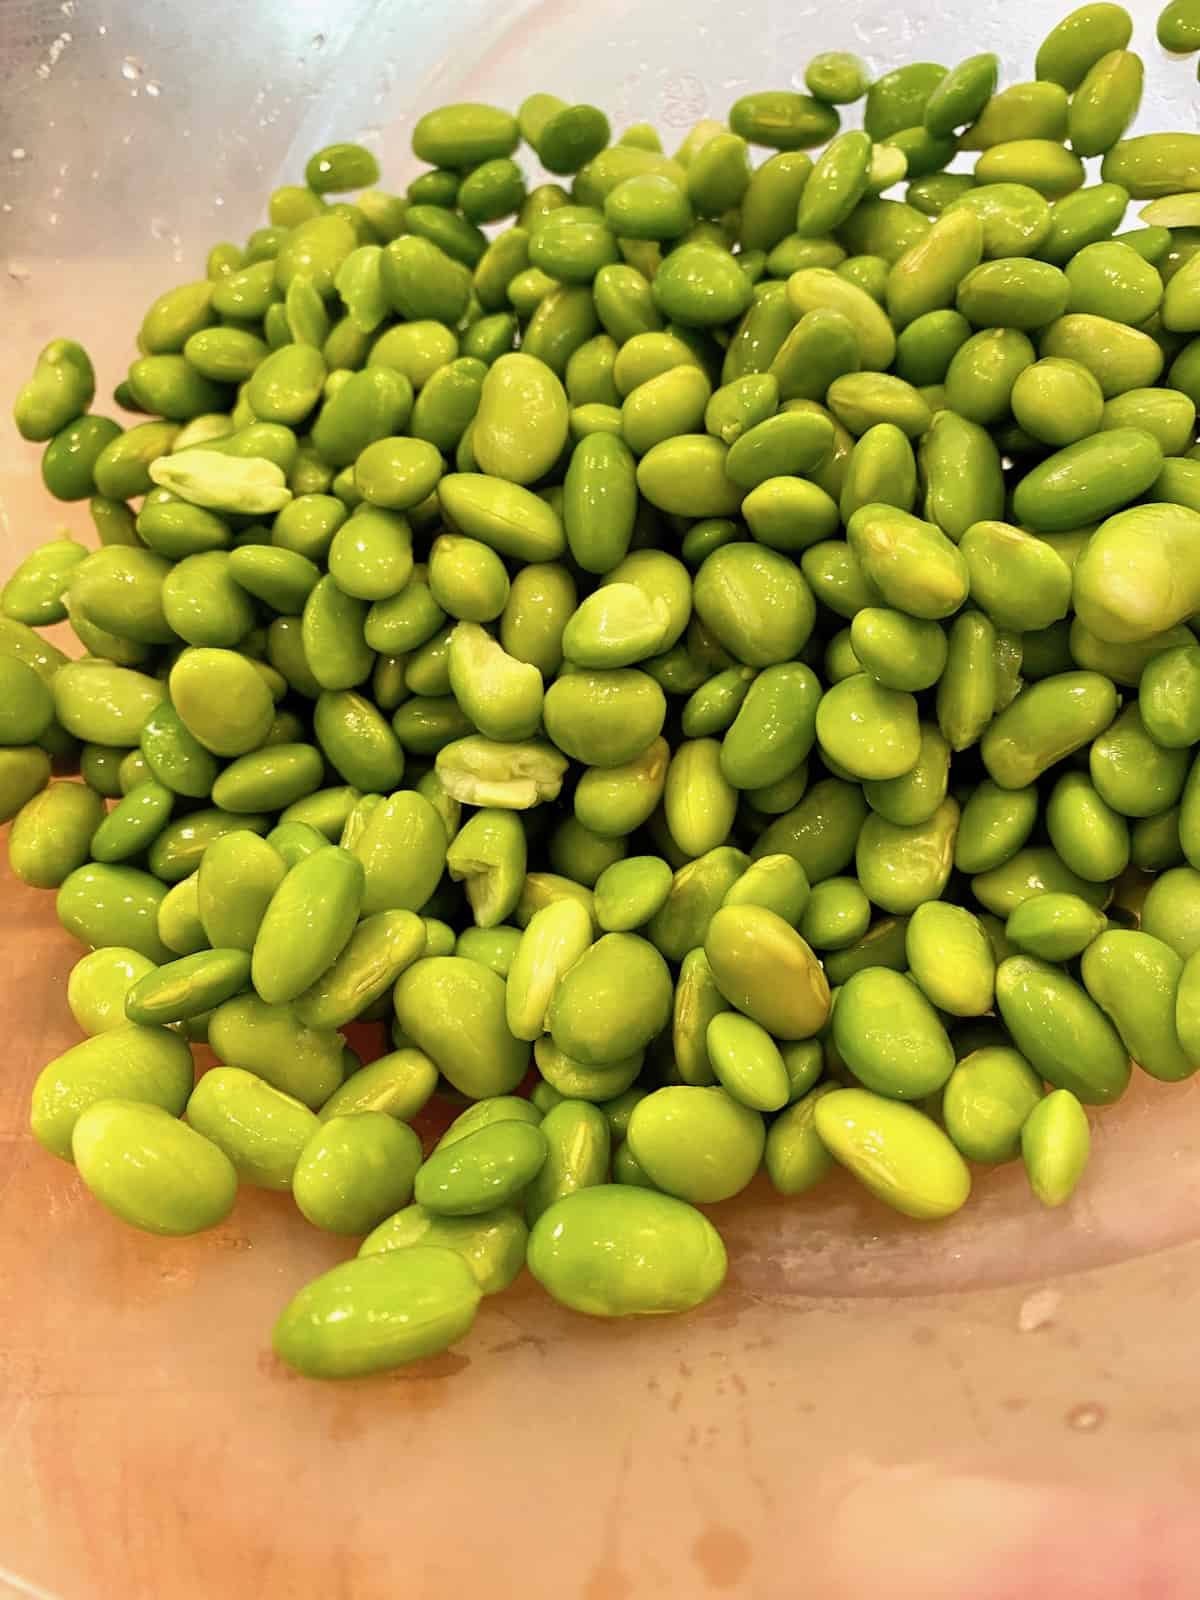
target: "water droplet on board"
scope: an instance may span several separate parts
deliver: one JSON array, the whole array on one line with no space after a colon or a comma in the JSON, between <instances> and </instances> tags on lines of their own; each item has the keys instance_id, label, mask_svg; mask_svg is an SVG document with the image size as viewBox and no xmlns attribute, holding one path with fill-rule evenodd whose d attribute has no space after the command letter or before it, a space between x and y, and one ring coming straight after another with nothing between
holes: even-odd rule
<instances>
[{"instance_id":1,"label":"water droplet on board","mask_svg":"<svg viewBox=\"0 0 1200 1600\"><path fill-rule=\"evenodd\" d=\"M15 162L24 161L27 157L28 152L24 146L14 146L10 151L10 158Z\"/></svg>"},{"instance_id":2,"label":"water droplet on board","mask_svg":"<svg viewBox=\"0 0 1200 1600\"><path fill-rule=\"evenodd\" d=\"M317 51L321 50L324 46L326 42L326 37L324 33L316 33L312 38L310 42L313 49Z\"/></svg>"},{"instance_id":3,"label":"water droplet on board","mask_svg":"<svg viewBox=\"0 0 1200 1600\"><path fill-rule=\"evenodd\" d=\"M686 127L706 115L708 108L708 94L702 82L692 74L684 73L666 83L663 87L660 97L660 117L669 127Z\"/></svg>"},{"instance_id":4,"label":"water droplet on board","mask_svg":"<svg viewBox=\"0 0 1200 1600\"><path fill-rule=\"evenodd\" d=\"M151 79L146 82L145 91L148 96L156 98L161 94L161 85L155 80Z\"/></svg>"},{"instance_id":5,"label":"water droplet on board","mask_svg":"<svg viewBox=\"0 0 1200 1600\"><path fill-rule=\"evenodd\" d=\"M1077 1431L1090 1432L1098 1430L1106 1418L1106 1413L1103 1407L1093 1402L1086 1402L1076 1405L1067 1412L1065 1419L1068 1426Z\"/></svg>"},{"instance_id":6,"label":"water droplet on board","mask_svg":"<svg viewBox=\"0 0 1200 1600\"><path fill-rule=\"evenodd\" d=\"M18 282L25 282L32 276L31 270L25 263L15 260L10 260L7 264L7 273L10 278Z\"/></svg>"},{"instance_id":7,"label":"water droplet on board","mask_svg":"<svg viewBox=\"0 0 1200 1600\"><path fill-rule=\"evenodd\" d=\"M53 69L66 48L72 41L72 34L64 31L51 42L48 48L46 59L35 68L35 75L43 81L49 78Z\"/></svg>"},{"instance_id":8,"label":"water droplet on board","mask_svg":"<svg viewBox=\"0 0 1200 1600\"><path fill-rule=\"evenodd\" d=\"M122 77L129 81L138 81L144 74L145 68L143 62L137 57L130 55L123 58L120 69Z\"/></svg>"},{"instance_id":9,"label":"water droplet on board","mask_svg":"<svg viewBox=\"0 0 1200 1600\"><path fill-rule=\"evenodd\" d=\"M1044 1289L1028 1295L1020 1306L1018 1314L1018 1331L1024 1333L1033 1332L1045 1327L1052 1325L1061 1297L1055 1290Z\"/></svg>"}]
</instances>

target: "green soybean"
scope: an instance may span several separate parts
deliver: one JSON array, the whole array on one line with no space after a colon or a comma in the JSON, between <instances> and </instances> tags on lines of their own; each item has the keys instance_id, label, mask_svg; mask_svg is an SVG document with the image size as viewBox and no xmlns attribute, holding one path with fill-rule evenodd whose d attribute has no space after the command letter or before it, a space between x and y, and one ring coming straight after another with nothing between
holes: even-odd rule
<instances>
[{"instance_id":1,"label":"green soybean","mask_svg":"<svg viewBox=\"0 0 1200 1600\"><path fill-rule=\"evenodd\" d=\"M394 1367L441 1351L468 1332L482 1292L470 1267L456 1251L431 1245L388 1251L343 1263L301 1289L279 1317L273 1336L274 1348L284 1360L307 1376L333 1378L360 1376Z\"/></svg>"},{"instance_id":2,"label":"green soybean","mask_svg":"<svg viewBox=\"0 0 1200 1600\"><path fill-rule=\"evenodd\" d=\"M970 1193L970 1172L947 1135L931 1120L914 1107L892 1101L865 1089L833 1090L818 1101L813 1115L817 1134L830 1153L881 1201L904 1214L923 1220L938 1220L962 1208Z\"/></svg>"},{"instance_id":3,"label":"green soybean","mask_svg":"<svg viewBox=\"0 0 1200 1600\"><path fill-rule=\"evenodd\" d=\"M1065 1203L1079 1182L1090 1154L1090 1132L1087 1117L1078 1099L1069 1090L1060 1088L1045 1097L1028 1117L1022 1129L1021 1150L1031 1188L1044 1205L1051 1207Z\"/></svg>"}]
</instances>

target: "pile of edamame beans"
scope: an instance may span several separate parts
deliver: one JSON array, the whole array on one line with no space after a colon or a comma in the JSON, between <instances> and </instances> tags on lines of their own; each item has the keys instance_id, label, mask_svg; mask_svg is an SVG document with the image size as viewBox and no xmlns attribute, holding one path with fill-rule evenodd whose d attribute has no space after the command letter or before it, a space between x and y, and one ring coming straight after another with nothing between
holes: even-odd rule
<instances>
[{"instance_id":1,"label":"pile of edamame beans","mask_svg":"<svg viewBox=\"0 0 1200 1600\"><path fill-rule=\"evenodd\" d=\"M804 1194L840 1165L900 1213L936 1221L968 1201L972 1164L1021 1160L1042 1203L1065 1202L1089 1156L1088 1110L1119 1098L1133 1069L1176 1081L1200 1068L1200 453L1200 133L1130 134L1144 78L1126 11L1102 2L1075 11L1046 36L1031 80L1000 89L995 56L869 74L855 56L818 56L803 92L754 92L666 153L648 125L614 134L602 110L535 93L518 110L452 104L419 118L411 142L424 169L400 196L379 190L375 157L354 144L321 150L245 245L216 244L203 275L153 302L117 398L132 426L93 413L94 370L78 342L48 344L14 408L54 496L89 501L100 548L56 537L18 567L0 598L0 800L15 874L56 893L60 923L85 946L67 995L85 1039L46 1066L32 1089L32 1131L113 1213L153 1233L188 1234L223 1220L241 1182L287 1192L312 1224L362 1241L356 1256L298 1292L274 1331L279 1355L312 1376L361 1375L445 1348L525 1266L564 1305L603 1317L686 1310L719 1289L727 1258L705 1207L741 1192L762 1168L781 1195ZM1198 0L1172 0L1159 37L1174 52L1200 50ZM410 1124L436 1094L460 1112L429 1153ZM341 1030L363 1020L391 1033L387 1052L363 1065ZM70 660L35 630L66 620L84 654ZM861 127L842 132L839 108L865 99ZM210 1045L218 1064L196 1077L192 1042Z\"/></svg>"}]
</instances>

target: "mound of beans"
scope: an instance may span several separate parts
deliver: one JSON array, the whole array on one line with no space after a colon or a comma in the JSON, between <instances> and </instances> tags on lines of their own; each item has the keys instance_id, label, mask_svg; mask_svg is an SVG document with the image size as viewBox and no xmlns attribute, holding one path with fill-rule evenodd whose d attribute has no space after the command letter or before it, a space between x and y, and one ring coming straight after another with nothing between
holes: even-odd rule
<instances>
[{"instance_id":1,"label":"mound of beans","mask_svg":"<svg viewBox=\"0 0 1200 1600\"><path fill-rule=\"evenodd\" d=\"M313 1225L362 1241L355 1257L299 1291L274 1330L279 1355L310 1376L361 1375L446 1348L524 1267L562 1304L601 1317L685 1311L717 1292L727 1257L706 1208L766 1177L783 1196L805 1194L839 1165L905 1216L936 1222L968 1201L972 1165L1020 1161L1045 1206L1066 1202L1088 1162L1090 1109L1119 1099L1133 1069L1176 1081L1200 1068L1200 133L1129 134L1144 77L1126 11L1101 2L1070 14L1043 41L1032 80L998 90L997 58L904 66L873 80L853 55L816 57L801 92L750 93L668 153L646 124L614 135L602 110L535 93L518 110L450 104L415 122L412 151L427 168L395 196L365 148L331 145L270 199L268 223L148 308L117 404L146 418L127 427L91 411L95 374L78 342L48 344L14 408L54 496L89 501L100 548L57 536L17 568L0 598L0 800L15 874L56 894L60 923L86 947L67 992L84 1040L47 1065L32 1089L33 1134L121 1219L163 1235L219 1224L243 1183L287 1192ZM1172 0L1159 33L1172 51L1200 50L1195 0ZM431 1150L410 1126L435 1095L459 1112ZM364 1065L342 1030L375 1022L391 1047ZM84 653L71 660L35 630L64 621ZM839 106L862 102L862 126L842 131ZM196 1078L194 1040L218 1060Z\"/></svg>"}]
</instances>

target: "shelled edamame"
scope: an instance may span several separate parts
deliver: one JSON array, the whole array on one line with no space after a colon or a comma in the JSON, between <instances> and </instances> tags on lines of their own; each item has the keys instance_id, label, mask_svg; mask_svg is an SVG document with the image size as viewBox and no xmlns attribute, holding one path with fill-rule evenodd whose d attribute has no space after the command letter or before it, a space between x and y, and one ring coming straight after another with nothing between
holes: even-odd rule
<instances>
[{"instance_id":1,"label":"shelled edamame","mask_svg":"<svg viewBox=\"0 0 1200 1600\"><path fill-rule=\"evenodd\" d=\"M298 1292L274 1331L279 1355L313 1377L362 1375L446 1348L524 1265L565 1306L604 1317L685 1311L719 1290L727 1260L705 1206L741 1193L761 1169L782 1196L806 1193L840 1165L880 1202L929 1223L967 1203L972 1167L1021 1159L1043 1204L1066 1202L1088 1162L1089 1112L1122 1094L1132 1066L1171 1081L1200 1069L1200 253L1200 134L1133 131L1144 75L1126 12L1108 3L1071 13L1042 42L1032 81L1001 89L995 56L870 73L840 52L809 62L801 92L752 92L668 151L644 124L615 138L603 109L534 93L518 109L450 104L418 119L407 193L384 192L372 153L344 143L317 152L247 245L215 245L203 274L153 302L117 403L143 415L129 427L92 412L97 378L81 343L47 344L13 408L53 496L88 503L100 548L58 534L24 561L0 591L0 798L15 875L56 892L59 921L86 946L67 993L85 1039L46 1066L32 1089L33 1134L122 1219L167 1235L221 1222L240 1182L289 1191L307 1221L364 1240L358 1255ZM466 1104L433 1150L408 1126L440 1091ZM1193 9L1176 1L1158 30L1170 50L1200 50ZM363 1066L340 1030L375 1023L391 1048ZM36 631L65 621L83 653L72 662ZM221 1064L196 1080L190 1041L208 1042ZM1129 201L1145 202L1141 226L1119 232ZM861 131L837 109L865 99Z\"/></svg>"}]
</instances>

